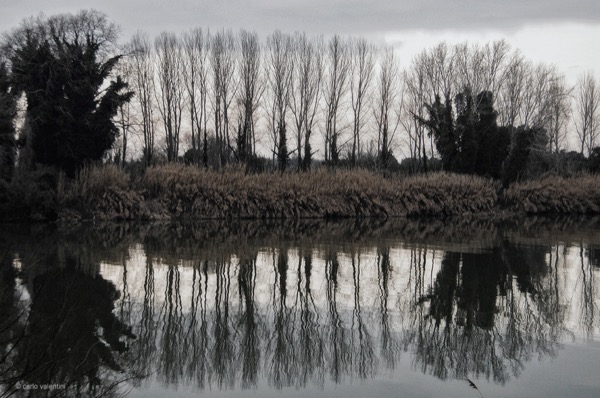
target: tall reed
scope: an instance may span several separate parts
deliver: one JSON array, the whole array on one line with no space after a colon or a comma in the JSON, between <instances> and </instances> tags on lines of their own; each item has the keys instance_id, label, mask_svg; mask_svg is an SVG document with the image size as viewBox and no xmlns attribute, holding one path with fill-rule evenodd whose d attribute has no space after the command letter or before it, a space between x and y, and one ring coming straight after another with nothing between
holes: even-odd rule
<instances>
[{"instance_id":1,"label":"tall reed","mask_svg":"<svg viewBox=\"0 0 600 398\"><path fill-rule=\"evenodd\" d=\"M506 191L502 199L505 205L511 208L531 214L548 213L600 213L600 175L583 174L568 178L556 176L548 176L541 179L522 182L511 185Z\"/></svg>"}]
</instances>

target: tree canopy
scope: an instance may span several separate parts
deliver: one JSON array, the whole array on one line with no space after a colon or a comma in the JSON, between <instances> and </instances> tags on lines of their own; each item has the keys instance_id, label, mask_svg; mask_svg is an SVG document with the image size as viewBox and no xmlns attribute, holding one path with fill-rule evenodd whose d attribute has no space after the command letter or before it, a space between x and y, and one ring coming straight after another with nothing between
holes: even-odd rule
<instances>
[{"instance_id":1,"label":"tree canopy","mask_svg":"<svg viewBox=\"0 0 600 398\"><path fill-rule=\"evenodd\" d=\"M99 12L82 12L76 15L67 15L45 19L40 17L34 21L27 21L8 38L9 54L12 67L12 82L16 91L24 93L27 101L26 119L30 130L26 137L27 144L32 149L34 162L58 167L72 176L87 161L99 160L113 144L118 134L118 130L112 120L120 105L130 100L133 94L120 76L106 84L121 55L107 56L108 45L114 38L114 29Z\"/></svg>"},{"instance_id":2,"label":"tree canopy","mask_svg":"<svg viewBox=\"0 0 600 398\"><path fill-rule=\"evenodd\" d=\"M510 143L510 135L507 129L498 127L496 120L497 114L493 106L493 94L489 91L483 91L474 97L468 87L454 97L454 110L451 99L447 96L443 104L438 94L432 104L425 104L428 114L428 119L414 116L419 122L427 127L434 140L436 148L442 159L442 165L445 170L482 175L499 178L502 168L502 163L508 154Z\"/></svg>"},{"instance_id":3,"label":"tree canopy","mask_svg":"<svg viewBox=\"0 0 600 398\"><path fill-rule=\"evenodd\" d=\"M5 62L0 62L0 179L11 180L16 153L15 130L13 121L16 113L16 98L14 92L11 88L8 70Z\"/></svg>"}]
</instances>

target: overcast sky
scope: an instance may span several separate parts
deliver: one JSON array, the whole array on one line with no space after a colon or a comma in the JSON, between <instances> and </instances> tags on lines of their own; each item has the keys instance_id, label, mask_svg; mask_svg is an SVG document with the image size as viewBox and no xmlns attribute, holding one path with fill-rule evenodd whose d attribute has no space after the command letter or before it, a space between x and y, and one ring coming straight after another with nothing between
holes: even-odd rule
<instances>
[{"instance_id":1,"label":"overcast sky","mask_svg":"<svg viewBox=\"0 0 600 398\"><path fill-rule=\"evenodd\" d=\"M556 64L573 81L583 70L592 70L600 77L600 0L574 0L568 1L546 0L406 0L399 1L357 0L346 1L336 0L119 0L0 0L0 30L5 31L17 26L22 19L42 12L49 15L92 8L105 12L110 19L121 26L123 43L138 29L154 35L164 30L178 32L199 26L214 29L226 28L256 30L262 37L276 29L287 32L304 31L308 34L328 34L361 35L377 42L384 42L397 46L402 64L407 64L416 52L445 40L452 43L466 40L484 42L504 38L515 48L520 48L529 59Z\"/></svg>"}]
</instances>

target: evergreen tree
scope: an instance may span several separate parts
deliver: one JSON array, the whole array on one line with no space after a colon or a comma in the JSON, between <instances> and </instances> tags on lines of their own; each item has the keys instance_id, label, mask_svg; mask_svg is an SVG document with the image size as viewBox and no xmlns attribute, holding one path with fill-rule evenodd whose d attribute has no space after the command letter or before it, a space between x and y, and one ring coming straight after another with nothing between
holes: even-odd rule
<instances>
[{"instance_id":1,"label":"evergreen tree","mask_svg":"<svg viewBox=\"0 0 600 398\"><path fill-rule=\"evenodd\" d=\"M11 87L8 70L4 61L0 65L0 179L10 181L13 175L16 150L14 120L16 112L16 97L14 91Z\"/></svg>"},{"instance_id":2,"label":"evergreen tree","mask_svg":"<svg viewBox=\"0 0 600 398\"><path fill-rule=\"evenodd\" d=\"M286 170L289 155L287 149L286 127L285 123L281 123L278 127L279 137L278 141L277 154L277 159L278 169L282 172Z\"/></svg>"},{"instance_id":3,"label":"evergreen tree","mask_svg":"<svg viewBox=\"0 0 600 398\"><path fill-rule=\"evenodd\" d=\"M511 144L510 152L504 164L502 172L502 178L503 186L506 187L511 183L520 180L534 161L533 150L544 141L545 131L540 128L528 128L524 126L520 126L514 131Z\"/></svg>"},{"instance_id":4,"label":"evergreen tree","mask_svg":"<svg viewBox=\"0 0 600 398\"><path fill-rule=\"evenodd\" d=\"M378 155L378 161L379 165L382 170L387 170L390 166L393 155L392 151L389 144L390 138L389 140L389 135L388 126L384 126L381 133L381 147L380 151Z\"/></svg>"},{"instance_id":5,"label":"evergreen tree","mask_svg":"<svg viewBox=\"0 0 600 398\"><path fill-rule=\"evenodd\" d=\"M600 171L600 146L598 146L593 148L588 159L588 167L591 172L595 173L599 173Z\"/></svg>"},{"instance_id":6,"label":"evergreen tree","mask_svg":"<svg viewBox=\"0 0 600 398\"><path fill-rule=\"evenodd\" d=\"M510 142L508 130L498 128L496 120L497 114L493 107L493 93L486 91L480 92L475 99L467 87L453 98L456 112L456 118L453 113L452 104L448 96L443 104L438 95L431 105L425 104L430 119L426 120L415 116L417 120L428 128L429 134L433 136L436 147L441 157L444 170L488 176L496 178L500 177L503 162L507 155Z\"/></svg>"},{"instance_id":7,"label":"evergreen tree","mask_svg":"<svg viewBox=\"0 0 600 398\"><path fill-rule=\"evenodd\" d=\"M493 94L489 91L484 91L477 95L477 113L478 117L476 130L478 137L478 158L474 172L477 174L490 176L494 178L500 178L502 168L502 164L508 155L510 144L510 135L508 129L499 128L497 124L497 113L494 109L493 104Z\"/></svg>"},{"instance_id":8,"label":"evergreen tree","mask_svg":"<svg viewBox=\"0 0 600 398\"><path fill-rule=\"evenodd\" d=\"M429 131L429 136L433 135L435 145L442 159L442 166L444 170L453 171L457 171L457 164L459 152L459 148L454 129L453 114L451 102L447 97L444 105L441 101L439 95L436 95L435 100L431 105L425 104L429 118L428 120L421 118L417 115L413 115L419 122L427 127Z\"/></svg>"},{"instance_id":9,"label":"evergreen tree","mask_svg":"<svg viewBox=\"0 0 600 398\"><path fill-rule=\"evenodd\" d=\"M99 160L114 143L119 131L112 121L120 105L130 100L134 93L127 90L127 85L119 76L105 88L102 88L121 56L112 57L100 62L103 40L89 32L66 32L53 29L50 24L50 33L44 36L25 30L25 40L17 43L12 56L13 82L18 90L25 93L27 100L27 116L31 129L30 142L35 162L58 167L72 176L88 161ZM87 13L66 18L86 18Z\"/></svg>"},{"instance_id":10,"label":"evergreen tree","mask_svg":"<svg viewBox=\"0 0 600 398\"><path fill-rule=\"evenodd\" d=\"M456 134L458 142L458 161L455 170L466 173L474 173L477 166L478 159L479 143L476 129L478 116L475 112L472 95L470 89L466 89L455 97L455 104L457 115L455 125Z\"/></svg>"}]
</instances>

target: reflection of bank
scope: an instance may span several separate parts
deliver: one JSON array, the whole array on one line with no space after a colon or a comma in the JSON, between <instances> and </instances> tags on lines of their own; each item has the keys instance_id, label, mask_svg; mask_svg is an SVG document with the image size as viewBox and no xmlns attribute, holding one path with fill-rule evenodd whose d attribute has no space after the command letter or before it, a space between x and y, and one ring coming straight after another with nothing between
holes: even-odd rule
<instances>
[{"instance_id":1,"label":"reflection of bank","mask_svg":"<svg viewBox=\"0 0 600 398\"><path fill-rule=\"evenodd\" d=\"M97 273L90 273L77 267L81 259L63 251L60 256L64 263L59 264L48 261L58 257L56 252L47 252L43 264L30 262L30 256L25 256L20 259L22 277L28 282L22 286L17 275L12 275L13 291L19 286L28 291L30 299L26 317L16 317L14 313L19 311L16 302L10 303L5 300L5 293L9 290L2 286L3 296L0 320L2 330L11 330L9 334L3 333L1 344L9 354L2 361L1 383L12 392L28 395L27 389L13 390L18 386L64 386L64 388L36 388L34 394L45 393L66 396L77 396L109 394L114 390L123 370L118 354L125 352L128 346L128 340L134 337L129 327L120 322L113 312L114 302L119 296L115 286ZM3 274L16 272L12 264L3 264Z\"/></svg>"}]
</instances>

